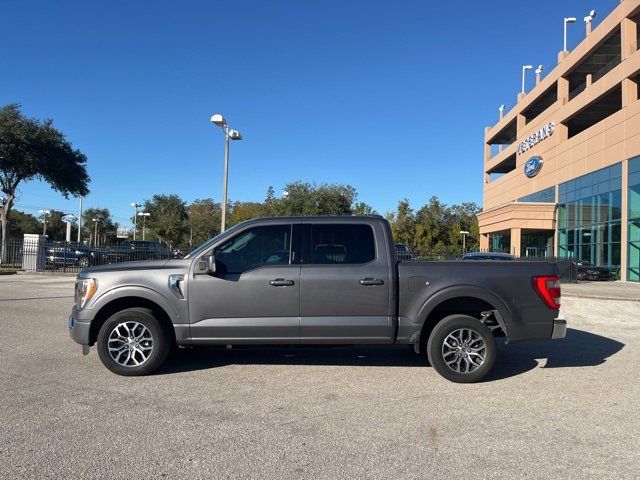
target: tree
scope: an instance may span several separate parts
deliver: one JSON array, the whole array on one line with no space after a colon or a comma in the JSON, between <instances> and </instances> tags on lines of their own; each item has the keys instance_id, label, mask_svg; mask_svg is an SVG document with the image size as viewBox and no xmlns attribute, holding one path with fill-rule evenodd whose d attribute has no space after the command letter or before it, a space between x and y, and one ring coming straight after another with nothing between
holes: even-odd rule
<instances>
[{"instance_id":1,"label":"tree","mask_svg":"<svg viewBox=\"0 0 640 480\"><path fill-rule=\"evenodd\" d=\"M263 204L256 202L233 202L231 205L231 210L229 226L257 217L267 216L265 213L265 207Z\"/></svg>"},{"instance_id":2,"label":"tree","mask_svg":"<svg viewBox=\"0 0 640 480\"><path fill-rule=\"evenodd\" d=\"M357 195L356 189L349 185L323 183L319 185L299 181L287 184L285 188L286 194L283 199L273 200L275 215L351 215Z\"/></svg>"},{"instance_id":3,"label":"tree","mask_svg":"<svg viewBox=\"0 0 640 480\"><path fill-rule=\"evenodd\" d=\"M403 199L398 204L397 213L389 215L386 219L390 220L394 242L407 244L413 250L416 246L415 240L416 234L416 220L408 199Z\"/></svg>"},{"instance_id":4,"label":"tree","mask_svg":"<svg viewBox=\"0 0 640 480\"><path fill-rule=\"evenodd\" d=\"M189 230L187 210L185 202L176 194L168 195L161 195L155 194L152 199L145 201L144 207L144 211L151 214L146 221L148 234L147 238L154 238L170 245L178 245L185 241L186 235Z\"/></svg>"},{"instance_id":5,"label":"tree","mask_svg":"<svg viewBox=\"0 0 640 480\"><path fill-rule=\"evenodd\" d=\"M214 236L220 233L221 213L221 204L216 202L210 198L205 199L196 199L187 207L187 211L189 227L189 233L190 247L195 247L203 243Z\"/></svg>"},{"instance_id":6,"label":"tree","mask_svg":"<svg viewBox=\"0 0 640 480\"><path fill-rule=\"evenodd\" d=\"M86 156L72 146L62 133L53 126L53 121L49 119L42 121L22 115L19 104L10 104L0 108L0 190L5 197L0 212L0 219L3 241L7 238L8 218L15 199L17 188L23 182L35 179L43 180L66 198L70 195L85 196L89 193L88 184L90 180L86 168ZM0 258L4 258L4 248Z\"/></svg>"},{"instance_id":7,"label":"tree","mask_svg":"<svg viewBox=\"0 0 640 480\"><path fill-rule=\"evenodd\" d=\"M62 222L61 218L64 214L64 212L56 210L50 210L50 212L47 216L47 225L46 234L49 239L55 241L62 241L66 240L66 223ZM42 223L42 216L41 221Z\"/></svg>"},{"instance_id":8,"label":"tree","mask_svg":"<svg viewBox=\"0 0 640 480\"><path fill-rule=\"evenodd\" d=\"M115 243L117 236L118 223L114 221L108 208L88 208L83 212L82 219L82 237L86 240L90 240L93 245ZM96 226L97 223L97 231L98 239L95 238ZM92 221L96 218L97 222Z\"/></svg>"},{"instance_id":9,"label":"tree","mask_svg":"<svg viewBox=\"0 0 640 480\"><path fill-rule=\"evenodd\" d=\"M8 238L12 238L19 239L23 238L24 234L34 234L41 233L41 228L36 217L32 215L16 210L14 210L8 222Z\"/></svg>"},{"instance_id":10,"label":"tree","mask_svg":"<svg viewBox=\"0 0 640 480\"><path fill-rule=\"evenodd\" d=\"M275 216L277 208L277 200L275 195L275 191L273 186L269 186L267 191L267 195L265 200L263 204L264 216Z\"/></svg>"},{"instance_id":11,"label":"tree","mask_svg":"<svg viewBox=\"0 0 640 480\"><path fill-rule=\"evenodd\" d=\"M353 209L353 215L378 215L378 212L375 210L369 205L363 202L359 202L357 203L356 203Z\"/></svg>"},{"instance_id":12,"label":"tree","mask_svg":"<svg viewBox=\"0 0 640 480\"><path fill-rule=\"evenodd\" d=\"M388 215L395 241L408 244L412 250L417 251L421 256L434 258L457 257L462 253L462 236L459 231L469 231L466 241L467 250L478 249L479 234L477 214L480 210L477 204L470 202L448 206L439 200L437 196L433 196L414 214L407 199L399 202L397 211Z\"/></svg>"}]
</instances>

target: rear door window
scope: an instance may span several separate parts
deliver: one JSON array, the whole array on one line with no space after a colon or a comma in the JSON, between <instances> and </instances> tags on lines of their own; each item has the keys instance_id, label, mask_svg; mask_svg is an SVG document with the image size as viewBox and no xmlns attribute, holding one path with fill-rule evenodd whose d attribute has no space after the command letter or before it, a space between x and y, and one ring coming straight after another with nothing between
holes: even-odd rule
<instances>
[{"instance_id":1,"label":"rear door window","mask_svg":"<svg viewBox=\"0 0 640 480\"><path fill-rule=\"evenodd\" d=\"M361 264L373 261L376 257L376 250L373 230L369 225L357 224L315 224L311 226L310 243L304 264Z\"/></svg>"}]
</instances>

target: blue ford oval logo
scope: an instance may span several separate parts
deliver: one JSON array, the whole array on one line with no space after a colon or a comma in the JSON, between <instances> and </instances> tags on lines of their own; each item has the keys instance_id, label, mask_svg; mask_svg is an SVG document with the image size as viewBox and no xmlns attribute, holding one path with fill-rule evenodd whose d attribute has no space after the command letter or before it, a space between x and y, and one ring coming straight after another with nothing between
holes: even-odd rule
<instances>
[{"instance_id":1,"label":"blue ford oval logo","mask_svg":"<svg viewBox=\"0 0 640 480\"><path fill-rule=\"evenodd\" d=\"M535 176L541 170L543 163L543 159L538 156L534 156L527 160L524 166L524 172L526 176L530 178Z\"/></svg>"}]
</instances>

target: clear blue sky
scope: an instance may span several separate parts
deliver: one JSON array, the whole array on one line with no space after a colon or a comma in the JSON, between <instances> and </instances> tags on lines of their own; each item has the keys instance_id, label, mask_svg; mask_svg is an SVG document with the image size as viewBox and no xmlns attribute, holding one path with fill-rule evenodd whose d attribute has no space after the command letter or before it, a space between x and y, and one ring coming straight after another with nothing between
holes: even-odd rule
<instances>
[{"instance_id":1,"label":"clear blue sky","mask_svg":"<svg viewBox=\"0 0 640 480\"><path fill-rule=\"evenodd\" d=\"M595 26L619 3L615 0L450 2L402 1L216 1L92 2L3 0L0 6L0 59L0 104L19 102L28 116L49 117L87 157L92 180L86 206L108 207L118 222L127 224L131 215L130 203L150 198L155 193L177 193L186 200L209 197L221 199L223 135L207 121L212 113L221 111L246 140L232 145L229 197L235 200L260 201L271 184L278 194L290 180L349 183L358 189L359 197L382 213L394 209L398 200L406 196L416 208L434 194L446 202L481 201L483 126L495 123L499 104L513 105L520 86L520 68L523 63L544 64L550 71L562 46L562 17L577 16L579 22L570 26L569 47L574 47L585 36L582 18L592 7L598 11ZM76 212L77 200L67 201L38 181L23 185L16 208L32 213L43 207Z\"/></svg>"}]
</instances>

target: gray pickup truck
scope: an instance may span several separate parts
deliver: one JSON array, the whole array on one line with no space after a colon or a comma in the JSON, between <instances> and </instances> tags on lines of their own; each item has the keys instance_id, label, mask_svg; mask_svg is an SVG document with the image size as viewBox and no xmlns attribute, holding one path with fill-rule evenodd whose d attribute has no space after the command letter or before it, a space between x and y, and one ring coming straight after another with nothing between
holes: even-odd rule
<instances>
[{"instance_id":1,"label":"gray pickup truck","mask_svg":"<svg viewBox=\"0 0 640 480\"><path fill-rule=\"evenodd\" d=\"M285 217L256 219L241 223L203 244L183 259L132 262L88 268L77 276L75 303L68 321L69 334L87 352L94 343L106 368L120 375L148 375L163 364L172 348L205 345L301 345L411 344L417 353L426 354L435 371L453 382L475 382L492 370L497 354L495 337L506 336L507 342L565 337L566 321L558 319L560 288L556 264L547 262L435 261L398 261L388 222L378 216L354 217Z\"/></svg>"}]
</instances>

